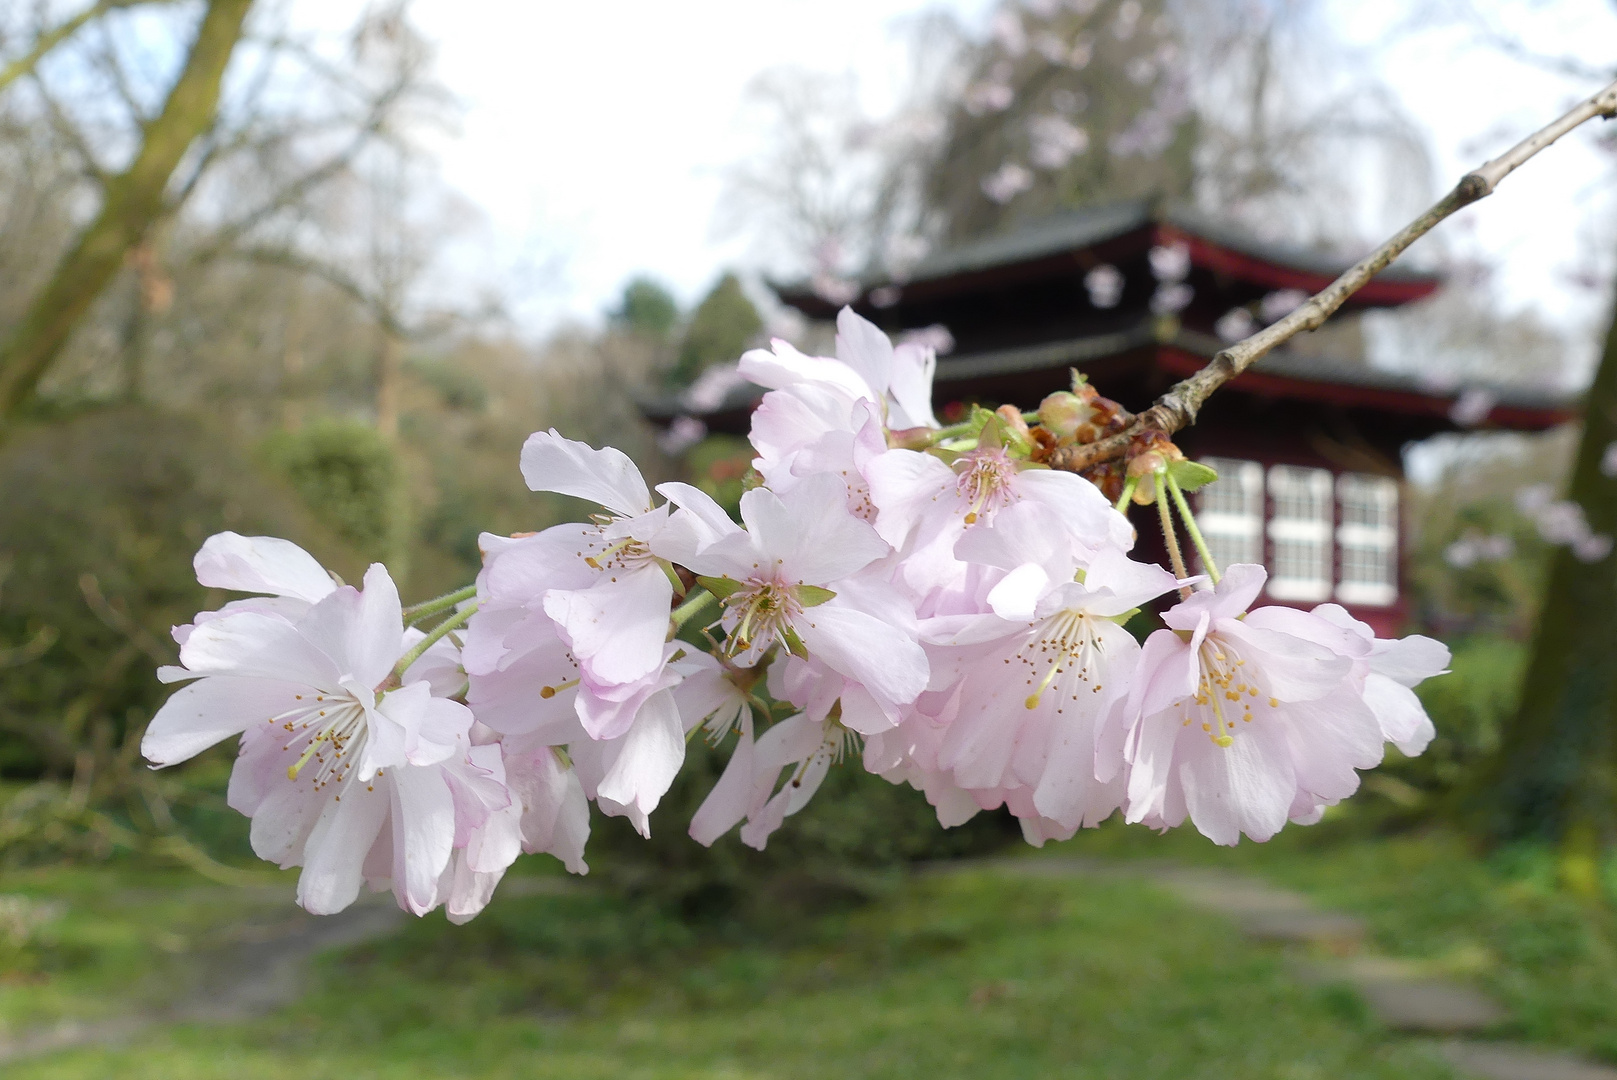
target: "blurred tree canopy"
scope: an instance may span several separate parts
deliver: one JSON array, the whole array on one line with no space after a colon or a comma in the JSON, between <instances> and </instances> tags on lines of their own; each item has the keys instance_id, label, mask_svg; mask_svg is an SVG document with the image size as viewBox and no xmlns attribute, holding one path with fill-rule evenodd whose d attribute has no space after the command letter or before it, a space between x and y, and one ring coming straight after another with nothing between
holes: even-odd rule
<instances>
[{"instance_id":1,"label":"blurred tree canopy","mask_svg":"<svg viewBox=\"0 0 1617 1080\"><path fill-rule=\"evenodd\" d=\"M847 292L848 279L881 275L899 282L928 250L1019 226L1064 208L1140 198L1162 199L1216 213L1266 239L1284 238L1324 246L1350 246L1426 203L1431 184L1424 142L1373 71L1339 46L1324 5L1316 0L1238 5L1221 0L1075 0L1063 4L1003 0L992 7L986 35L938 11L908 21L911 55L898 105L883 115L870 115L852 78L780 67L756 79L744 118L757 133L757 147L732 168L722 213L731 228L751 228L768 242L767 253L786 273L810 274L828 298Z\"/></svg>"},{"instance_id":2,"label":"blurred tree canopy","mask_svg":"<svg viewBox=\"0 0 1617 1080\"><path fill-rule=\"evenodd\" d=\"M738 277L733 273L725 273L693 311L683 336L670 378L678 385L689 385L710 365L735 361L763 329L763 320L746 294Z\"/></svg>"},{"instance_id":3,"label":"blurred tree canopy","mask_svg":"<svg viewBox=\"0 0 1617 1080\"><path fill-rule=\"evenodd\" d=\"M621 329L659 343L667 340L680 316L677 300L663 284L650 277L640 276L632 279L625 285L619 305L609 314L612 324Z\"/></svg>"}]
</instances>

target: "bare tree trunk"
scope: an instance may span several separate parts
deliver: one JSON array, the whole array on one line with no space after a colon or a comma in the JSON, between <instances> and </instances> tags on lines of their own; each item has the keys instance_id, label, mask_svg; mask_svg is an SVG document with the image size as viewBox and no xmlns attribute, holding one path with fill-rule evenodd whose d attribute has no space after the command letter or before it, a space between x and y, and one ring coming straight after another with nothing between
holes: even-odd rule
<instances>
[{"instance_id":1,"label":"bare tree trunk","mask_svg":"<svg viewBox=\"0 0 1617 1080\"><path fill-rule=\"evenodd\" d=\"M399 420L403 342L396 331L388 327L382 327L376 374L376 422L378 431L391 442L397 438Z\"/></svg>"},{"instance_id":2,"label":"bare tree trunk","mask_svg":"<svg viewBox=\"0 0 1617 1080\"><path fill-rule=\"evenodd\" d=\"M52 276L12 330L0 342L0 421L15 414L60 353L83 316L119 270L128 254L165 210L165 192L170 179L188 147L210 125L216 112L223 73L238 40L252 0L211 0L183 68L158 116L146 126L142 146L127 170L107 181L101 210L58 263Z\"/></svg>"},{"instance_id":3,"label":"bare tree trunk","mask_svg":"<svg viewBox=\"0 0 1617 1080\"><path fill-rule=\"evenodd\" d=\"M303 385L304 356L303 349L304 323L304 298L302 282L294 283L286 320L283 324L281 389L282 403L281 426L290 431L299 430L303 422L305 389Z\"/></svg>"},{"instance_id":4,"label":"bare tree trunk","mask_svg":"<svg viewBox=\"0 0 1617 1080\"><path fill-rule=\"evenodd\" d=\"M1561 842L1574 862L1583 861L1596 846L1617 840L1617 632L1617 557L1610 553L1594 563L1582 562L1564 546L1555 553L1517 713L1503 733L1498 754L1487 780L1490 832L1497 841L1537 838ZM1600 365L1586 400L1584 428L1573 471L1569 498L1581 505L1593 531L1617 536L1617 479L1602 472L1602 461L1617 438L1617 316L1615 312Z\"/></svg>"}]
</instances>

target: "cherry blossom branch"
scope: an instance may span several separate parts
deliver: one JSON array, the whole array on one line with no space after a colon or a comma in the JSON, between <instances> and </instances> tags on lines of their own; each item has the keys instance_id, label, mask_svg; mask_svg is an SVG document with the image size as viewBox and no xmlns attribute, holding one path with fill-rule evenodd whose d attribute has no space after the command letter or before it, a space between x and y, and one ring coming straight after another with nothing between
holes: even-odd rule
<instances>
[{"instance_id":1,"label":"cherry blossom branch","mask_svg":"<svg viewBox=\"0 0 1617 1080\"><path fill-rule=\"evenodd\" d=\"M1051 467L1075 472L1125 456L1132 438L1153 430L1170 436L1194 422L1202 405L1219 387L1242 373L1260 358L1301 332L1319 328L1349 297L1387 267L1414 242L1457 211L1492 194L1503 179L1543 149L1592 118L1617 116L1617 82L1613 82L1516 146L1463 176L1456 186L1437 203L1283 319L1217 353L1204 368L1173 386L1123 432L1090 443L1056 449L1046 461Z\"/></svg>"},{"instance_id":2,"label":"cherry blossom branch","mask_svg":"<svg viewBox=\"0 0 1617 1080\"><path fill-rule=\"evenodd\" d=\"M479 604L473 601L435 626L425 637L401 657L395 666L393 673L385 684L390 688L402 683L402 677L408 670L427 650L452 631L465 624L478 609Z\"/></svg>"},{"instance_id":3,"label":"cherry blossom branch","mask_svg":"<svg viewBox=\"0 0 1617 1080\"><path fill-rule=\"evenodd\" d=\"M1182 582L1189 578L1188 570L1184 562L1169 510L1167 491L1167 473L1165 469L1158 471L1155 477L1156 496L1155 500L1165 544L1167 548L1175 577ZM1190 599L1192 591L1187 585L1180 585L1179 592L1182 600Z\"/></svg>"},{"instance_id":4,"label":"cherry blossom branch","mask_svg":"<svg viewBox=\"0 0 1617 1080\"><path fill-rule=\"evenodd\" d=\"M709 591L702 589L689 598L671 613L671 619L674 632L678 633L693 618L708 609L717 605L718 599Z\"/></svg>"},{"instance_id":5,"label":"cherry blossom branch","mask_svg":"<svg viewBox=\"0 0 1617 1080\"><path fill-rule=\"evenodd\" d=\"M402 614L407 626L436 613L447 610L464 601L475 597L478 587L474 584L435 598L404 608Z\"/></svg>"},{"instance_id":6,"label":"cherry blossom branch","mask_svg":"<svg viewBox=\"0 0 1617 1080\"><path fill-rule=\"evenodd\" d=\"M1168 491L1179 511L1186 530L1202 562L1203 569L1212 583L1216 586L1220 580L1220 575L1209 548L1180 486L1168 471L1164 471L1163 477Z\"/></svg>"}]
</instances>

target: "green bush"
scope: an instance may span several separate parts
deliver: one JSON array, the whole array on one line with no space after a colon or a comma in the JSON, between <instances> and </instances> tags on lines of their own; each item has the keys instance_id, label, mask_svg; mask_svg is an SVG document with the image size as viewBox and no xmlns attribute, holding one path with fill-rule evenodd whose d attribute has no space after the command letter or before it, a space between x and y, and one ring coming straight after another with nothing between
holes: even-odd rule
<instances>
[{"instance_id":1,"label":"green bush","mask_svg":"<svg viewBox=\"0 0 1617 1080\"><path fill-rule=\"evenodd\" d=\"M1408 822L1422 821L1435 812L1458 813L1481 764L1497 750L1501 731L1514 711L1529 650L1523 643L1503 637L1480 636L1454 644L1451 673L1424 681L1417 691L1436 728L1436 737L1421 756L1406 759L1389 745L1385 764L1365 776L1365 791L1372 796L1357 812L1370 812L1374 818Z\"/></svg>"},{"instance_id":2,"label":"green bush","mask_svg":"<svg viewBox=\"0 0 1617 1080\"><path fill-rule=\"evenodd\" d=\"M819 791L803 810L786 820L761 852L745 846L734 829L707 849L688 837L689 820L717 780L729 755L694 737L688 746L686 763L652 818L652 837L643 840L623 818L594 817L587 856L593 871L625 895L650 900L665 910L688 919L773 918L784 912L860 903L881 893L893 878L890 872L910 863L963 857L995 850L1020 837L1018 825L1006 812L981 813L961 827L944 830L921 792L870 775L852 758L833 766Z\"/></svg>"},{"instance_id":3,"label":"green bush","mask_svg":"<svg viewBox=\"0 0 1617 1080\"><path fill-rule=\"evenodd\" d=\"M59 422L21 429L0 452L0 648L48 640L43 654L0 667L0 770L13 777L70 774L76 750L97 742L114 746L141 727L170 691L153 677L153 668L176 659L168 628L227 598L202 589L194 579L191 559L205 537L220 530L281 535L304 545L343 574L363 566L343 543L316 522L294 493L253 465L225 425L152 407L124 406L87 412Z\"/></svg>"},{"instance_id":4,"label":"green bush","mask_svg":"<svg viewBox=\"0 0 1617 1080\"><path fill-rule=\"evenodd\" d=\"M266 441L263 454L272 467L287 479L320 521L371 560L397 556L402 529L401 471L391 446L372 426L357 421L325 418L296 431L280 431Z\"/></svg>"}]
</instances>

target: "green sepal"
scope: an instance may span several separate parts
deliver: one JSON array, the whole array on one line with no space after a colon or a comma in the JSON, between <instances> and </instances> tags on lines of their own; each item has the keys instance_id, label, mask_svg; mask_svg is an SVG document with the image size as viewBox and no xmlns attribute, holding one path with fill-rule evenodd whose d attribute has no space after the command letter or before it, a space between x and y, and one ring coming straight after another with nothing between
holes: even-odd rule
<instances>
[{"instance_id":1,"label":"green sepal","mask_svg":"<svg viewBox=\"0 0 1617 1080\"><path fill-rule=\"evenodd\" d=\"M671 564L663 560L658 560L659 564L672 586L676 596L684 598L687 590L685 585Z\"/></svg>"},{"instance_id":2,"label":"green sepal","mask_svg":"<svg viewBox=\"0 0 1617 1080\"><path fill-rule=\"evenodd\" d=\"M989 413L988 417L979 432L978 439L978 446L990 446L1004 448L1009 440L1010 434L1002 418L993 413Z\"/></svg>"},{"instance_id":3,"label":"green sepal","mask_svg":"<svg viewBox=\"0 0 1617 1080\"><path fill-rule=\"evenodd\" d=\"M836 596L836 592L820 587L805 585L799 585L796 590L797 597L805 608L817 606L828 601Z\"/></svg>"},{"instance_id":4,"label":"green sepal","mask_svg":"<svg viewBox=\"0 0 1617 1080\"><path fill-rule=\"evenodd\" d=\"M787 627L782 636L789 652L793 655L805 660L809 658L808 650L795 630Z\"/></svg>"},{"instance_id":5,"label":"green sepal","mask_svg":"<svg viewBox=\"0 0 1617 1080\"><path fill-rule=\"evenodd\" d=\"M1107 617L1112 621L1116 622L1119 625L1124 625L1142 610L1141 608L1135 607L1126 612L1116 615Z\"/></svg>"},{"instance_id":6,"label":"green sepal","mask_svg":"<svg viewBox=\"0 0 1617 1080\"><path fill-rule=\"evenodd\" d=\"M973 438L979 437L985 425L996 416L995 412L973 402L968 420L968 425L964 437Z\"/></svg>"},{"instance_id":7,"label":"green sepal","mask_svg":"<svg viewBox=\"0 0 1617 1080\"><path fill-rule=\"evenodd\" d=\"M1168 463L1168 474L1183 491L1195 491L1205 485L1219 479L1216 470L1200 462L1185 459Z\"/></svg>"},{"instance_id":8,"label":"green sepal","mask_svg":"<svg viewBox=\"0 0 1617 1080\"><path fill-rule=\"evenodd\" d=\"M998 447L1017 457L1027 458L1032 452L1033 444L1018 431L1014 429L997 413L990 413L979 436L978 445Z\"/></svg>"},{"instance_id":9,"label":"green sepal","mask_svg":"<svg viewBox=\"0 0 1617 1080\"><path fill-rule=\"evenodd\" d=\"M711 577L699 576L696 581L721 601L726 600L744 587L742 583L723 577Z\"/></svg>"}]
</instances>

